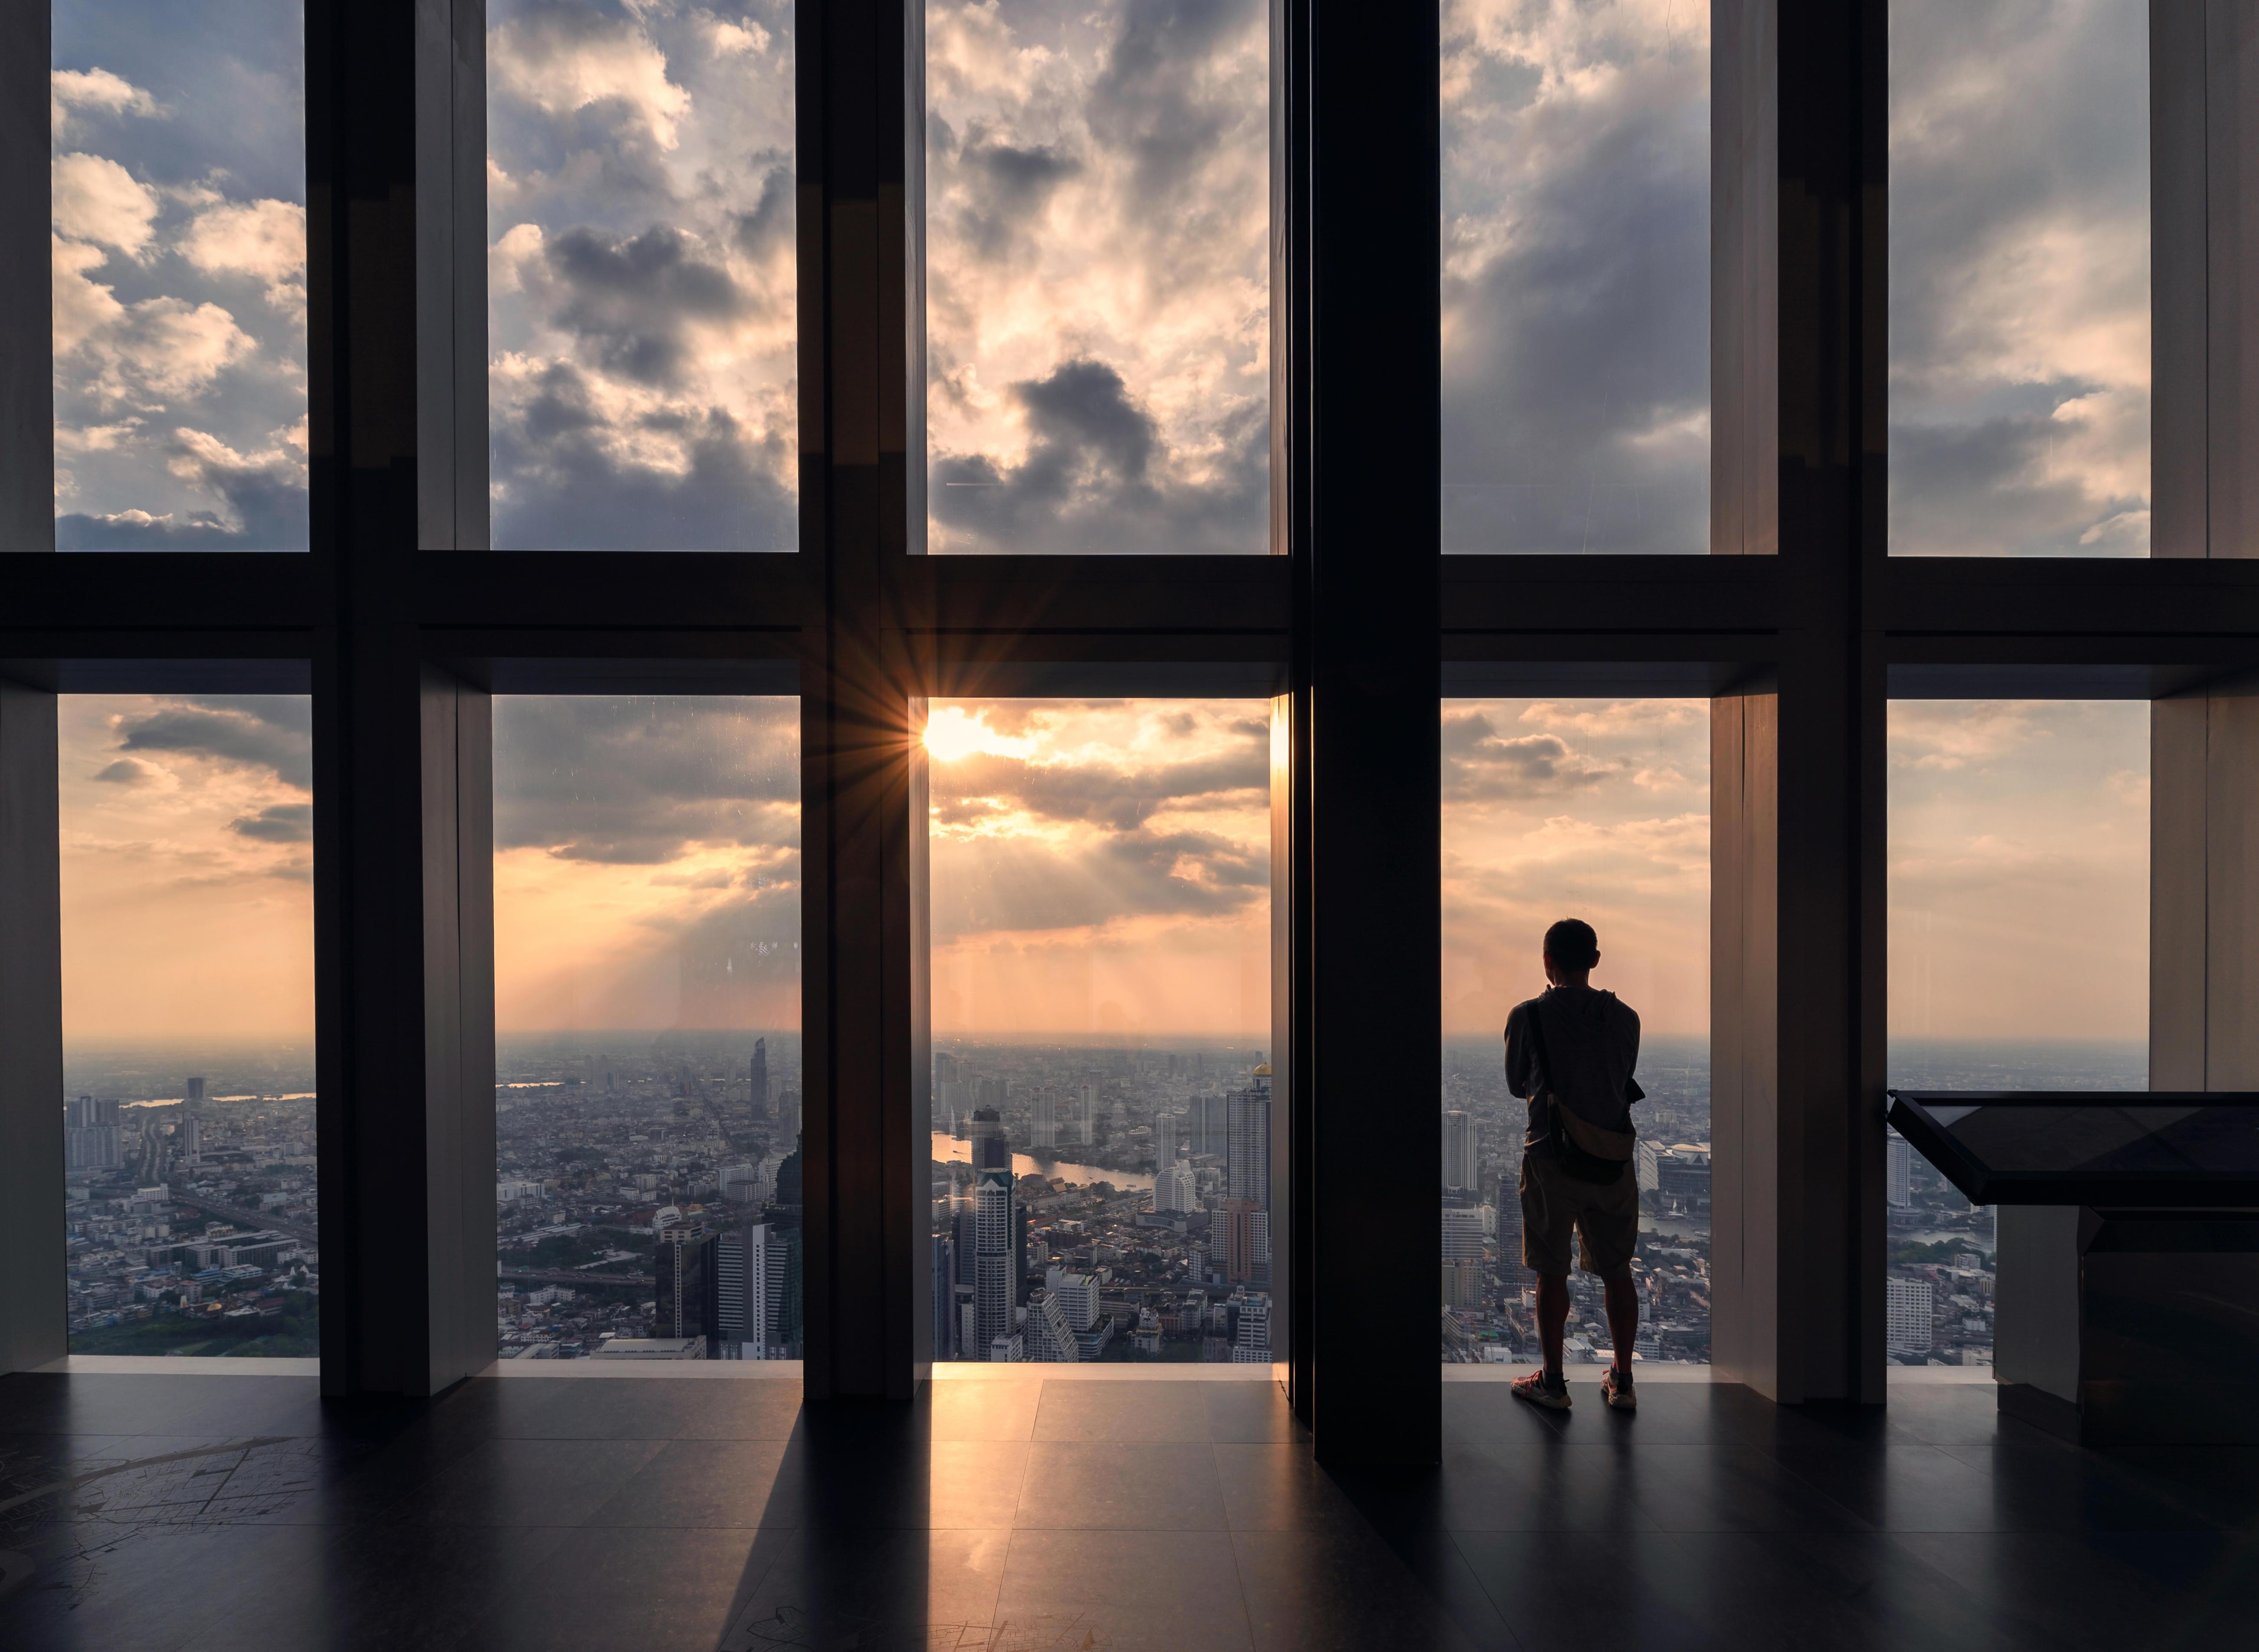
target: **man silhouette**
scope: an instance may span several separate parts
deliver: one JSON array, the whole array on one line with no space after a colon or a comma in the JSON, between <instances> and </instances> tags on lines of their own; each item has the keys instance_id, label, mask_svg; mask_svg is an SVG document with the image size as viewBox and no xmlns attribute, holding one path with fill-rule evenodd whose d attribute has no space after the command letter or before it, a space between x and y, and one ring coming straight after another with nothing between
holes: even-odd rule
<instances>
[{"instance_id":1,"label":"man silhouette","mask_svg":"<svg viewBox=\"0 0 2259 1652\"><path fill-rule=\"evenodd\" d=\"M1629 1103L1642 1095L1633 1079L1641 1032L1638 1015L1610 993L1591 988L1588 977L1600 960L1596 933L1583 921L1564 918L1545 931L1543 958L1549 990L1512 1009L1505 1031L1505 1065L1509 1092L1530 1103L1520 1184L1523 1264L1537 1276L1537 1320L1543 1365L1512 1384L1515 1396L1546 1407L1567 1410L1571 1404L1562 1367L1572 1230L1582 1269L1602 1278L1614 1361L1600 1388L1604 1404L1627 1412L1636 1407L1631 1370L1638 1306L1629 1269L1638 1235L1637 1184L1631 1164ZM1611 1180L1607 1167L1621 1157Z\"/></svg>"}]
</instances>

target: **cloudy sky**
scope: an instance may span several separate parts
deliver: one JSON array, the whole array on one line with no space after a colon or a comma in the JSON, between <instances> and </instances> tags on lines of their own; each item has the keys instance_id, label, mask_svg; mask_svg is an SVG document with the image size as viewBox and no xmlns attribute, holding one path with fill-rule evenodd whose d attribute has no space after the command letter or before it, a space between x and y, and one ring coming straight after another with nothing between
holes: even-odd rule
<instances>
[{"instance_id":1,"label":"cloudy sky","mask_svg":"<svg viewBox=\"0 0 2259 1652\"><path fill-rule=\"evenodd\" d=\"M1636 1008L1649 1033L1708 1034L1709 708L1706 700L1449 701L1443 709L1443 987L1445 1034L1498 1034L1512 1005L1544 990L1541 938L1551 922L1573 915L1594 924L1603 959L1593 979Z\"/></svg>"},{"instance_id":2,"label":"cloudy sky","mask_svg":"<svg viewBox=\"0 0 2259 1652\"><path fill-rule=\"evenodd\" d=\"M1891 549L1898 553L2145 556L2149 550L2150 365L2147 7L2125 0L1894 0L1891 9Z\"/></svg>"},{"instance_id":3,"label":"cloudy sky","mask_svg":"<svg viewBox=\"0 0 2259 1652\"><path fill-rule=\"evenodd\" d=\"M937 1036L1038 1033L1205 1034L1269 1038L1270 707L1265 701L935 701L930 709L933 1022Z\"/></svg>"},{"instance_id":4,"label":"cloudy sky","mask_svg":"<svg viewBox=\"0 0 2259 1652\"><path fill-rule=\"evenodd\" d=\"M1708 550L1709 380L1709 6L1701 0L1443 0L1443 480L1446 552L1700 552Z\"/></svg>"},{"instance_id":5,"label":"cloudy sky","mask_svg":"<svg viewBox=\"0 0 2259 1652\"><path fill-rule=\"evenodd\" d=\"M185 29L171 9L144 4L103 5L81 2L54 6L51 117L57 539L62 549L303 549L307 545L303 24L296 0L241 0L196 10L196 26Z\"/></svg>"},{"instance_id":6,"label":"cloudy sky","mask_svg":"<svg viewBox=\"0 0 2259 1652\"><path fill-rule=\"evenodd\" d=\"M310 703L303 696L169 697L64 695L59 701L64 1036L72 1044L167 1040L308 1042L314 1032Z\"/></svg>"},{"instance_id":7,"label":"cloudy sky","mask_svg":"<svg viewBox=\"0 0 2259 1652\"><path fill-rule=\"evenodd\" d=\"M1038 0L927 0L926 183L930 547L932 551L1263 552L1268 550L1268 18L1264 0L1103 0L1073 8Z\"/></svg>"},{"instance_id":8,"label":"cloudy sky","mask_svg":"<svg viewBox=\"0 0 2259 1652\"><path fill-rule=\"evenodd\" d=\"M2149 709L2146 702L1895 701L1889 710L1889 866L1890 1028L1896 1036L2145 1039L2148 1029Z\"/></svg>"},{"instance_id":9,"label":"cloudy sky","mask_svg":"<svg viewBox=\"0 0 2259 1652\"><path fill-rule=\"evenodd\" d=\"M494 544L499 548L790 551L796 547L796 343L792 0L489 0L488 25L489 404Z\"/></svg>"},{"instance_id":10,"label":"cloudy sky","mask_svg":"<svg viewBox=\"0 0 2259 1652\"><path fill-rule=\"evenodd\" d=\"M787 697L496 696L494 702L497 1026L502 1032L676 1028L771 1029L798 1027L800 1014L799 701Z\"/></svg>"}]
</instances>

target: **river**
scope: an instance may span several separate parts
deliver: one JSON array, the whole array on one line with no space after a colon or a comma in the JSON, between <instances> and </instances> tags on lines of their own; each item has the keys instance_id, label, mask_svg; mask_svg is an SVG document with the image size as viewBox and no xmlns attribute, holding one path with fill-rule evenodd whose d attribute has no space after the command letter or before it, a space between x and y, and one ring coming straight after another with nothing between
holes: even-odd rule
<instances>
[{"instance_id":1,"label":"river","mask_svg":"<svg viewBox=\"0 0 2259 1652\"><path fill-rule=\"evenodd\" d=\"M1015 1176L1034 1174L1050 1178L1062 1178L1072 1183L1088 1184L1105 1179L1119 1188L1151 1189L1154 1183L1152 1175L1051 1159L1041 1159L1024 1153L1014 1153L1013 1166ZM970 1162L971 1140L958 1139L944 1132L933 1132L931 1157L936 1161Z\"/></svg>"}]
</instances>

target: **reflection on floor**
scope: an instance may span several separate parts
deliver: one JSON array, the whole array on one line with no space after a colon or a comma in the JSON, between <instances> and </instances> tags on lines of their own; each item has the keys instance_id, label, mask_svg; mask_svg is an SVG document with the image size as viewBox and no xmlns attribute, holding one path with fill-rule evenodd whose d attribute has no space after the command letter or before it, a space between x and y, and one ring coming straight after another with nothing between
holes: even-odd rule
<instances>
[{"instance_id":1,"label":"reflection on floor","mask_svg":"<svg viewBox=\"0 0 2259 1652\"><path fill-rule=\"evenodd\" d=\"M992 1652L1153 1648L2108 1648L2243 1644L2259 1614L2259 1450L2076 1450L1998 1419L1982 1386L1901 1390L1885 1417L1783 1413L1735 1386L1656 1385L1635 1418L1606 1413L1587 1385L1567 1418L1529 1412L1497 1384L1446 1385L1447 1463L1433 1473L1342 1476L1323 1470L1270 1384L1046 1381L1036 1374L942 1385L914 1407L802 1408L791 1381L475 1380L426 1408L324 1406L303 1377L32 1376L0 1378L0 1646L132 1652L443 1648L981 1648Z\"/></svg>"}]
</instances>

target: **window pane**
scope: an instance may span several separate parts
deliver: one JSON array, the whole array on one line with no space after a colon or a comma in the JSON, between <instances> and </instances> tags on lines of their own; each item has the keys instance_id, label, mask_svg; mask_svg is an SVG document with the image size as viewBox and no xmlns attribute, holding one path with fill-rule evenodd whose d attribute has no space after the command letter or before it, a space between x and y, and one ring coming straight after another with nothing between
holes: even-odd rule
<instances>
[{"instance_id":1,"label":"window pane","mask_svg":"<svg viewBox=\"0 0 2259 1652\"><path fill-rule=\"evenodd\" d=\"M489 403L493 544L505 550L795 550L797 432L794 16L791 0L726 0L696 7L657 6L631 0L493 0L487 12L490 338Z\"/></svg>"},{"instance_id":2,"label":"window pane","mask_svg":"<svg viewBox=\"0 0 2259 1652\"><path fill-rule=\"evenodd\" d=\"M310 701L302 696L63 696L59 700L66 1209L68 1239L69 1348L74 1354L314 1356L319 1342Z\"/></svg>"},{"instance_id":3,"label":"window pane","mask_svg":"<svg viewBox=\"0 0 2259 1652\"><path fill-rule=\"evenodd\" d=\"M504 1358L798 1360L802 1343L799 702L790 697L495 697L496 1093L500 1347Z\"/></svg>"},{"instance_id":4,"label":"window pane","mask_svg":"<svg viewBox=\"0 0 2259 1652\"><path fill-rule=\"evenodd\" d=\"M929 709L933 1090L933 1332L936 1359L1272 1364L1272 1108L1269 1037L1270 709L1266 701L937 701Z\"/></svg>"},{"instance_id":5,"label":"window pane","mask_svg":"<svg viewBox=\"0 0 2259 1652\"><path fill-rule=\"evenodd\" d=\"M1706 552L1709 548L1710 361L1710 8L1637 0L1552 6L1443 0L1443 549L1488 552Z\"/></svg>"},{"instance_id":6,"label":"window pane","mask_svg":"<svg viewBox=\"0 0 2259 1652\"><path fill-rule=\"evenodd\" d=\"M929 548L935 552L1264 552L1268 550L1269 351L1269 8L1260 0L1215 0L1194 7L1107 0L1072 10L1028 0L926 0L925 240Z\"/></svg>"},{"instance_id":7,"label":"window pane","mask_svg":"<svg viewBox=\"0 0 2259 1652\"><path fill-rule=\"evenodd\" d=\"M1543 936L1556 920L1578 917L1594 928L1601 957L1590 986L1614 993L1640 1017L1636 1081L1645 1097L1633 1107L1639 1228L1633 1269L1639 1292L1638 1360L1706 1363L1710 1359L1709 706L1706 700L1447 701L1443 708L1443 1357L1446 1363L1537 1361L1533 1272L1525 1264L1519 1185L1530 1109L1507 1089L1502 1033L1512 1008L1544 992ZM1607 1364L1611 1348L1597 1277L1572 1271L1565 1360Z\"/></svg>"},{"instance_id":8,"label":"window pane","mask_svg":"<svg viewBox=\"0 0 2259 1652\"><path fill-rule=\"evenodd\" d=\"M303 550L308 546L303 30L298 0L227 0L189 9L61 0L53 7L52 180L56 540L61 550Z\"/></svg>"},{"instance_id":9,"label":"window pane","mask_svg":"<svg viewBox=\"0 0 2259 1652\"><path fill-rule=\"evenodd\" d=\"M2149 553L2151 333L2148 7L2135 0L1892 0L1890 8L1890 549L1897 553L2138 557Z\"/></svg>"},{"instance_id":10,"label":"window pane","mask_svg":"<svg viewBox=\"0 0 2259 1652\"><path fill-rule=\"evenodd\" d=\"M2148 1083L2150 707L2141 702L1895 701L1889 709L1889 1083L1914 1089L2143 1090ZM1899 1364L1992 1364L1995 1244L1993 1212L1970 1204L1892 1131L1887 1142L1890 1359Z\"/></svg>"}]
</instances>

